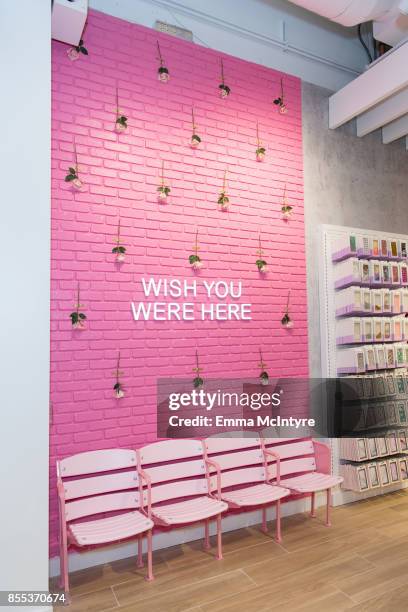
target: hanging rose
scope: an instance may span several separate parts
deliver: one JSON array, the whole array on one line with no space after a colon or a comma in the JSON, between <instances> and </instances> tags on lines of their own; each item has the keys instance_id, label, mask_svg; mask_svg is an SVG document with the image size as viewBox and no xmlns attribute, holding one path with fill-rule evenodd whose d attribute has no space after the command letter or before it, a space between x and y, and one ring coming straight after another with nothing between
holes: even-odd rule
<instances>
[{"instance_id":1,"label":"hanging rose","mask_svg":"<svg viewBox=\"0 0 408 612\"><path fill-rule=\"evenodd\" d=\"M70 182L75 188L79 190L83 186L82 182L79 178L77 169L73 167L69 167L69 172L66 176L65 179L66 182Z\"/></svg>"},{"instance_id":2,"label":"hanging rose","mask_svg":"<svg viewBox=\"0 0 408 612\"><path fill-rule=\"evenodd\" d=\"M291 328L293 327L293 323L288 313L285 313L282 319L281 320L282 326L286 328Z\"/></svg>"},{"instance_id":3,"label":"hanging rose","mask_svg":"<svg viewBox=\"0 0 408 612\"><path fill-rule=\"evenodd\" d=\"M191 266L194 270L198 270L202 268L203 265L201 259L198 254L198 252L200 248L198 242L198 228L196 231L195 242L193 246L194 253L189 256L189 262Z\"/></svg>"},{"instance_id":4,"label":"hanging rose","mask_svg":"<svg viewBox=\"0 0 408 612\"><path fill-rule=\"evenodd\" d=\"M290 290L288 293L286 308L285 313L281 320L281 323L284 328L288 329L293 328L294 324L292 320L289 315L289 308L290 294Z\"/></svg>"},{"instance_id":5,"label":"hanging rose","mask_svg":"<svg viewBox=\"0 0 408 612\"><path fill-rule=\"evenodd\" d=\"M75 311L70 314L71 323L74 330L75 329L81 330L85 329L85 325L86 315L80 311L82 304L80 304L80 287L78 282L77 293L77 301L75 305Z\"/></svg>"},{"instance_id":6,"label":"hanging rose","mask_svg":"<svg viewBox=\"0 0 408 612\"><path fill-rule=\"evenodd\" d=\"M264 273L268 272L267 271L267 263L266 261L262 259L259 259L255 261L258 268L259 272Z\"/></svg>"},{"instance_id":7,"label":"hanging rose","mask_svg":"<svg viewBox=\"0 0 408 612\"><path fill-rule=\"evenodd\" d=\"M259 232L258 241L258 248L257 253L259 257L256 261L256 265L260 273L267 273L267 264L266 260L262 257L264 252L262 248L261 239L261 235Z\"/></svg>"},{"instance_id":8,"label":"hanging rose","mask_svg":"<svg viewBox=\"0 0 408 612\"><path fill-rule=\"evenodd\" d=\"M158 197L159 201L165 201L171 190L168 186L164 185L162 185L157 188L158 193Z\"/></svg>"},{"instance_id":9,"label":"hanging rose","mask_svg":"<svg viewBox=\"0 0 408 612\"><path fill-rule=\"evenodd\" d=\"M81 330L85 328L85 324L86 316L84 313L77 312L75 311L70 314L70 316L73 328L76 329L81 329Z\"/></svg>"},{"instance_id":10,"label":"hanging rose","mask_svg":"<svg viewBox=\"0 0 408 612\"><path fill-rule=\"evenodd\" d=\"M119 96L118 87L116 87L116 113L115 128L116 132L121 133L125 132L128 126L127 123L128 119L122 112L119 107Z\"/></svg>"},{"instance_id":11,"label":"hanging rose","mask_svg":"<svg viewBox=\"0 0 408 612\"><path fill-rule=\"evenodd\" d=\"M164 65L164 61L161 52L159 44L157 40L157 45L160 64L160 65L158 69L158 80L163 83L167 83L169 81L170 77L169 71L167 67Z\"/></svg>"},{"instance_id":12,"label":"hanging rose","mask_svg":"<svg viewBox=\"0 0 408 612\"><path fill-rule=\"evenodd\" d=\"M257 143L256 156L256 160L261 163L264 159L266 151L265 147L262 144L259 135L259 125L257 120L256 127L256 135Z\"/></svg>"},{"instance_id":13,"label":"hanging rose","mask_svg":"<svg viewBox=\"0 0 408 612\"><path fill-rule=\"evenodd\" d=\"M226 193L227 192L222 191L219 196L218 200L218 204L220 205L222 210L227 210L229 206L229 198Z\"/></svg>"},{"instance_id":14,"label":"hanging rose","mask_svg":"<svg viewBox=\"0 0 408 612\"><path fill-rule=\"evenodd\" d=\"M74 46L67 50L67 54L69 58L71 61L75 61L79 59L81 53L85 55L89 55L87 49L84 47L83 42L84 42L81 38L78 45Z\"/></svg>"},{"instance_id":15,"label":"hanging rose","mask_svg":"<svg viewBox=\"0 0 408 612\"><path fill-rule=\"evenodd\" d=\"M123 374L124 373L120 371L120 351L118 354L117 361L117 365L116 369L113 373L115 377L116 381L113 387L115 399L119 399L123 398L125 394L124 391L122 383L120 382L120 378Z\"/></svg>"},{"instance_id":16,"label":"hanging rose","mask_svg":"<svg viewBox=\"0 0 408 612\"><path fill-rule=\"evenodd\" d=\"M280 114L286 114L287 112L287 108L285 103L284 102L283 82L283 79L281 79L281 95L275 99L274 100L274 104L278 106Z\"/></svg>"},{"instance_id":17,"label":"hanging rose","mask_svg":"<svg viewBox=\"0 0 408 612\"><path fill-rule=\"evenodd\" d=\"M160 185L157 189L159 202L165 202L171 190L170 187L165 184L164 171L164 162L162 162L161 171L161 183Z\"/></svg>"},{"instance_id":18,"label":"hanging rose","mask_svg":"<svg viewBox=\"0 0 408 612\"><path fill-rule=\"evenodd\" d=\"M192 106L192 134L190 144L191 148L196 148L200 145L201 141L201 139L196 132L197 127L195 122L194 109Z\"/></svg>"},{"instance_id":19,"label":"hanging rose","mask_svg":"<svg viewBox=\"0 0 408 612\"><path fill-rule=\"evenodd\" d=\"M293 207L289 205L283 205L282 208L282 212L284 219L290 219L292 215Z\"/></svg>"},{"instance_id":20,"label":"hanging rose","mask_svg":"<svg viewBox=\"0 0 408 612\"><path fill-rule=\"evenodd\" d=\"M256 150L256 158L258 162L262 162L264 160L266 149L263 147L258 147Z\"/></svg>"},{"instance_id":21,"label":"hanging rose","mask_svg":"<svg viewBox=\"0 0 408 612\"><path fill-rule=\"evenodd\" d=\"M127 122L127 117L123 115L119 115L116 120L115 126L117 132L124 132L127 128L128 127Z\"/></svg>"},{"instance_id":22,"label":"hanging rose","mask_svg":"<svg viewBox=\"0 0 408 612\"><path fill-rule=\"evenodd\" d=\"M268 385L269 381L269 375L265 368L267 364L263 362L263 357L262 350L263 349L259 348L260 362L258 365L261 369L261 372L259 376L260 381L261 385Z\"/></svg>"},{"instance_id":23,"label":"hanging rose","mask_svg":"<svg viewBox=\"0 0 408 612\"><path fill-rule=\"evenodd\" d=\"M286 189L286 185L285 183L283 198L283 203L281 209L283 217L286 221L292 217L293 208L292 206L288 204L287 200Z\"/></svg>"},{"instance_id":24,"label":"hanging rose","mask_svg":"<svg viewBox=\"0 0 408 612\"><path fill-rule=\"evenodd\" d=\"M200 375L201 370L202 370L199 366L199 360L198 353L197 349L195 355L196 359L196 367L192 369L194 370L192 371L196 373L196 377L193 380L193 385L196 389L200 387L204 384L204 380L203 379Z\"/></svg>"},{"instance_id":25,"label":"hanging rose","mask_svg":"<svg viewBox=\"0 0 408 612\"><path fill-rule=\"evenodd\" d=\"M114 385L113 390L114 388L114 394L116 399L120 399L124 397L124 391L122 387L120 382L118 382Z\"/></svg>"},{"instance_id":26,"label":"hanging rose","mask_svg":"<svg viewBox=\"0 0 408 612\"><path fill-rule=\"evenodd\" d=\"M65 182L69 182L75 189L79 190L82 188L83 184L79 177L78 160L77 152L76 147L75 140L73 145L74 153L74 162L75 160L74 166L69 167L68 173L65 177Z\"/></svg>"},{"instance_id":27,"label":"hanging rose","mask_svg":"<svg viewBox=\"0 0 408 612\"><path fill-rule=\"evenodd\" d=\"M191 138L191 148L197 148L201 142L201 138L196 134L194 133Z\"/></svg>"},{"instance_id":28,"label":"hanging rose","mask_svg":"<svg viewBox=\"0 0 408 612\"><path fill-rule=\"evenodd\" d=\"M221 98L225 98L229 96L231 92L231 90L229 86L225 84L223 60L222 59L220 60L221 66L221 82L219 86L220 96Z\"/></svg>"},{"instance_id":29,"label":"hanging rose","mask_svg":"<svg viewBox=\"0 0 408 612\"><path fill-rule=\"evenodd\" d=\"M260 380L261 384L265 386L269 384L269 376L267 372L268 371L262 371L260 375Z\"/></svg>"},{"instance_id":30,"label":"hanging rose","mask_svg":"<svg viewBox=\"0 0 408 612\"><path fill-rule=\"evenodd\" d=\"M201 260L199 256L194 254L189 256L189 262L193 269L197 270L201 268L202 268L203 265Z\"/></svg>"},{"instance_id":31,"label":"hanging rose","mask_svg":"<svg viewBox=\"0 0 408 612\"><path fill-rule=\"evenodd\" d=\"M228 210L230 201L226 191L227 179L227 170L225 170L224 173L223 182L223 186L222 190L219 195L218 200L217 202L221 209L221 210L225 211Z\"/></svg>"},{"instance_id":32,"label":"hanging rose","mask_svg":"<svg viewBox=\"0 0 408 612\"><path fill-rule=\"evenodd\" d=\"M116 255L115 259L117 263L121 263L125 261L126 247L121 244L121 240L120 233L121 227L120 218L119 218L117 230L117 235L115 240L116 244L116 246L112 249L112 253Z\"/></svg>"},{"instance_id":33,"label":"hanging rose","mask_svg":"<svg viewBox=\"0 0 408 612\"><path fill-rule=\"evenodd\" d=\"M112 249L112 253L116 255L116 262L121 263L125 261L126 248L123 246L117 246Z\"/></svg>"}]
</instances>

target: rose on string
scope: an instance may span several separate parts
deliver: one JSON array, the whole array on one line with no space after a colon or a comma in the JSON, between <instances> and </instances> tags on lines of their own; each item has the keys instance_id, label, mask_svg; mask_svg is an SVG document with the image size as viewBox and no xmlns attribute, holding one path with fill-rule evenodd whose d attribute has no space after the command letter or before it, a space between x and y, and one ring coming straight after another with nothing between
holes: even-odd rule
<instances>
[{"instance_id":1,"label":"rose on string","mask_svg":"<svg viewBox=\"0 0 408 612\"><path fill-rule=\"evenodd\" d=\"M71 320L72 328L74 329L81 330L85 329L85 322L87 318L85 314L79 310L84 306L80 302L80 286L78 282L77 289L77 300L75 304L75 310L69 315Z\"/></svg>"},{"instance_id":2,"label":"rose on string","mask_svg":"<svg viewBox=\"0 0 408 612\"><path fill-rule=\"evenodd\" d=\"M160 64L159 68L158 69L158 80L163 83L167 83L169 81L170 77L169 71L167 67L165 66L160 47L158 40L157 42L157 46Z\"/></svg>"},{"instance_id":3,"label":"rose on string","mask_svg":"<svg viewBox=\"0 0 408 612\"><path fill-rule=\"evenodd\" d=\"M67 54L70 60L74 61L78 60L81 54L85 55L89 55L87 50L84 46L84 42L81 38L78 45L74 46L67 50Z\"/></svg>"}]
</instances>

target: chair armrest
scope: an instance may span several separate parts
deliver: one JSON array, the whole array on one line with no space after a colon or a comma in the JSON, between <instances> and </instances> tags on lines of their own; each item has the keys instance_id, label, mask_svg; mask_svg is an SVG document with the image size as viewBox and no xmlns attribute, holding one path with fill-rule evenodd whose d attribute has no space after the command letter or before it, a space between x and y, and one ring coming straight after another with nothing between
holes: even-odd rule
<instances>
[{"instance_id":1,"label":"chair armrest","mask_svg":"<svg viewBox=\"0 0 408 612\"><path fill-rule=\"evenodd\" d=\"M211 466L215 469L216 473L217 485L217 496L220 501L221 499L221 472L220 467L218 463L212 460L205 456L204 460L207 468ZM208 485L209 493L212 497L211 486L211 477L210 470L206 469Z\"/></svg>"},{"instance_id":2,"label":"chair armrest","mask_svg":"<svg viewBox=\"0 0 408 612\"><path fill-rule=\"evenodd\" d=\"M61 478L58 477L57 482L57 489L59 500L65 502L65 491L63 483L61 479Z\"/></svg>"},{"instance_id":3,"label":"chair armrest","mask_svg":"<svg viewBox=\"0 0 408 612\"><path fill-rule=\"evenodd\" d=\"M276 461L276 484L280 486L280 458L279 454L275 452L265 448L263 448L264 457L265 461L266 479L267 482L270 482L271 479L268 476L268 465L267 456L269 456L275 459Z\"/></svg>"},{"instance_id":4,"label":"chair armrest","mask_svg":"<svg viewBox=\"0 0 408 612\"><path fill-rule=\"evenodd\" d=\"M152 510L151 481L150 475L145 472L142 468L138 467L137 470L139 477L139 489L140 507L143 513L147 515L151 519ZM145 509L144 498L144 492L143 483L146 483L147 487L147 513Z\"/></svg>"},{"instance_id":5,"label":"chair armrest","mask_svg":"<svg viewBox=\"0 0 408 612\"><path fill-rule=\"evenodd\" d=\"M315 453L316 471L326 474L331 474L331 450L330 446L322 442L317 440L313 440L313 444Z\"/></svg>"}]
</instances>

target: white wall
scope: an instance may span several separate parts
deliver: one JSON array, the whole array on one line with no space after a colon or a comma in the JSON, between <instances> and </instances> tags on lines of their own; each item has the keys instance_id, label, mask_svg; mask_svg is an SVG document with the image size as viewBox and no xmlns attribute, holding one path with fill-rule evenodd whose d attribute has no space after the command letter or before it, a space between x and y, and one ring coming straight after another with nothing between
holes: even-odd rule
<instances>
[{"instance_id":1,"label":"white wall","mask_svg":"<svg viewBox=\"0 0 408 612\"><path fill-rule=\"evenodd\" d=\"M363 71L366 61L366 56L356 36L356 29L346 29L298 7L284 0L136 0L89 0L90 7L100 11L153 28L155 21L160 20L192 30L196 42L241 58L284 71L300 77L304 80L336 91Z\"/></svg>"},{"instance_id":2,"label":"white wall","mask_svg":"<svg viewBox=\"0 0 408 612\"><path fill-rule=\"evenodd\" d=\"M1 226L0 373L1 387L0 460L0 590L48 590L48 432L49 362L50 139L50 2L19 1L0 3L0 38L2 46L1 69L1 133L0 156L1 178ZM25 611L29 608L0 608Z\"/></svg>"}]
</instances>

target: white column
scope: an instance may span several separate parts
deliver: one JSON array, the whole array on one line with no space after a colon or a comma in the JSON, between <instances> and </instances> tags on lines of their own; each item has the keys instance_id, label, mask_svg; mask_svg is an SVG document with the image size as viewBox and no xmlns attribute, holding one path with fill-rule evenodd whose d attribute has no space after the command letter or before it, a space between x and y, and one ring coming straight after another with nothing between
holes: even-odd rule
<instances>
[{"instance_id":1,"label":"white column","mask_svg":"<svg viewBox=\"0 0 408 612\"><path fill-rule=\"evenodd\" d=\"M0 3L0 37L2 49L0 63L1 86L0 109L1 113L0 154L1 181L0 192L1 263L0 290L0 590L48 590L48 459L49 395L49 313L50 229L50 1L19 0ZM26 611L31 608L7 608L1 610ZM52 609L41 605L38 609Z\"/></svg>"}]
</instances>

